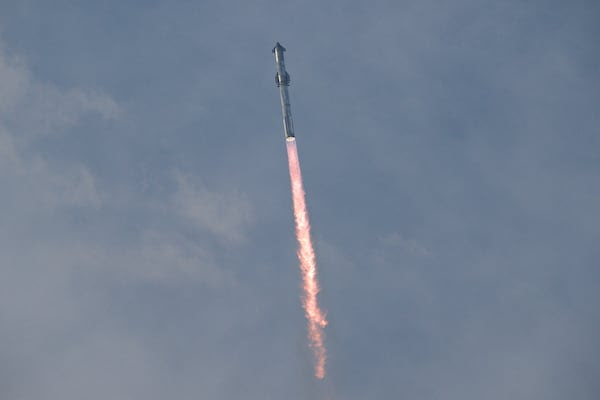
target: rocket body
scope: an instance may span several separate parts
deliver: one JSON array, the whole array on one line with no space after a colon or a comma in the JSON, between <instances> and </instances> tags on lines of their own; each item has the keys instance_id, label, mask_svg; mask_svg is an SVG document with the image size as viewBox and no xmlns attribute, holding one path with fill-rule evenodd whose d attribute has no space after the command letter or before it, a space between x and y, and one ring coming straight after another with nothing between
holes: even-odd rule
<instances>
[{"instance_id":1,"label":"rocket body","mask_svg":"<svg viewBox=\"0 0 600 400\"><path fill-rule=\"evenodd\" d=\"M284 51L287 51L278 41L273 50L275 57L277 72L275 78L276 84L279 89L283 118L283 124L285 137L287 141L291 141L295 140L295 134L292 119L290 102L289 98L288 87L290 83L290 77L285 68L284 57Z\"/></svg>"},{"instance_id":2,"label":"rocket body","mask_svg":"<svg viewBox=\"0 0 600 400\"><path fill-rule=\"evenodd\" d=\"M327 324L325 312L319 307L318 300L319 286L317 276L317 267L315 253L312 242L308 211L306 206L305 195L292 120L291 110L288 89L290 78L285 68L284 59L284 53L285 49L280 43L276 43L273 52L275 56L277 71L275 78L276 84L279 89L283 118L283 123L289 167L294 217L298 247L297 255L299 260L303 290L302 303L308 323L308 332L309 345L313 353L314 358L315 378L324 379L326 372L325 366L327 357L325 345L325 334L324 329Z\"/></svg>"}]
</instances>

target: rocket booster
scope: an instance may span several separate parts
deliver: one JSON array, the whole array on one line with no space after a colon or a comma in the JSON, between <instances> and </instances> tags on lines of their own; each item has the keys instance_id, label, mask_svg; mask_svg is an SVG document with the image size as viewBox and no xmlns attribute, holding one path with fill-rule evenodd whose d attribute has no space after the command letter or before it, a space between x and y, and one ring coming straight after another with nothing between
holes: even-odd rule
<instances>
[{"instance_id":1,"label":"rocket booster","mask_svg":"<svg viewBox=\"0 0 600 400\"><path fill-rule=\"evenodd\" d=\"M275 78L276 84L279 89L283 118L284 133L287 141L291 141L295 140L295 137L292 119L290 102L289 98L288 87L290 83L290 77L285 68L284 59L284 51L287 51L278 41L272 51L275 55L277 71Z\"/></svg>"}]
</instances>

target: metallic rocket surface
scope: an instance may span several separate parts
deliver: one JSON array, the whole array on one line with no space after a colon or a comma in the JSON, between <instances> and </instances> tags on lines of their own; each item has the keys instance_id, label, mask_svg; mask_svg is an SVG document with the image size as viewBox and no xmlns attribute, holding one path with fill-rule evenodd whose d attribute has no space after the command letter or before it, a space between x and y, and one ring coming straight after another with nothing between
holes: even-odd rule
<instances>
[{"instance_id":1,"label":"metallic rocket surface","mask_svg":"<svg viewBox=\"0 0 600 400\"><path fill-rule=\"evenodd\" d=\"M287 141L295 140L295 137L292 119L290 102L289 100L288 87L290 83L290 77L285 69L284 58L284 51L287 51L278 41L273 49L273 53L275 54L275 59L277 68L277 72L275 78L276 84L279 89L282 109L283 119L284 133Z\"/></svg>"}]
</instances>

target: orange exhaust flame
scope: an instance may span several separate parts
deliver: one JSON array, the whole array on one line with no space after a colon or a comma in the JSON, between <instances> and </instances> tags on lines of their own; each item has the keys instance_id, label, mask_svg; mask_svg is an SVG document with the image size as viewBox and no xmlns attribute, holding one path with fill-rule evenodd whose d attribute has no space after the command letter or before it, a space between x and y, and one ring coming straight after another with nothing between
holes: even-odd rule
<instances>
[{"instance_id":1,"label":"orange exhaust flame","mask_svg":"<svg viewBox=\"0 0 600 400\"><path fill-rule=\"evenodd\" d=\"M286 141L291 183L296 234L299 246L297 253L299 259L304 291L302 299L302 303L308 323L308 334L309 344L315 359L315 376L319 379L323 379L325 375L326 351L324 344L324 333L323 329L327 324L325 313L319 308L317 296L319 291L316 260L311 238L308 213L305 202L305 195L295 139Z\"/></svg>"}]
</instances>

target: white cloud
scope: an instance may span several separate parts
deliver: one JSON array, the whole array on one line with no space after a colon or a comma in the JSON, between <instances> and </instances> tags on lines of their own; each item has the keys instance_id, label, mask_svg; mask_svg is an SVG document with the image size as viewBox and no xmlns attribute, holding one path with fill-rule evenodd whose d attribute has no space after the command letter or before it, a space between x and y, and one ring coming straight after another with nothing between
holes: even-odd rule
<instances>
[{"instance_id":1,"label":"white cloud","mask_svg":"<svg viewBox=\"0 0 600 400\"><path fill-rule=\"evenodd\" d=\"M110 270L117 275L128 280L161 282L163 284L180 284L187 283L200 284L212 287L228 286L234 283L234 278L229 272L219 267L211 251L200 244L176 234L168 234L148 230L141 233L139 240L122 249L108 249L102 248L91 254L90 260L97 268Z\"/></svg>"},{"instance_id":2,"label":"white cloud","mask_svg":"<svg viewBox=\"0 0 600 400\"><path fill-rule=\"evenodd\" d=\"M43 236L54 231L53 225L66 223L56 211L76 209L88 214L114 208L125 212L134 205L138 210L152 202L134 191L123 194L108 184L101 188L92 169L83 161L67 163L51 159L34 145L45 134L60 135L64 130L76 127L79 120L88 114L107 119L116 118L120 111L116 101L105 95L76 88L65 89L40 82L33 76L23 59L9 54L0 44L0 183L4 189L0 201L5 223L0 225L0 236L8 238L21 236L18 244L14 242L10 252L4 251L0 259L1 265L20 265L33 270L40 269L40 277L48 270L60 275L68 276L76 271L107 274L111 279L169 284L182 284L188 282L210 286L220 286L232 284L234 280L231 274L219 267L210 248L178 233L179 229L165 226L153 227L142 225L122 242L112 243L102 240L95 241L80 237L69 230L55 236ZM165 213L170 216L169 221L177 224L178 217L184 217L213 236L228 243L238 243L244 239L244 229L251 220L250 204L236 191L225 193L210 191L202 185L193 184L191 178L176 173L176 192L157 208L150 206L148 213ZM119 232L124 226L118 225L106 229ZM73 226L76 231L90 227ZM37 243L30 238L41 236ZM124 195L127 201L121 201Z\"/></svg>"},{"instance_id":3,"label":"white cloud","mask_svg":"<svg viewBox=\"0 0 600 400\"><path fill-rule=\"evenodd\" d=\"M120 108L111 97L77 88L65 89L40 82L33 76L23 60L15 56L10 56L0 47L0 183L4 189L0 203L9 224L0 225L0 235L11 236L14 230L21 232L23 243L0 259L3 265L23 264L33 269L46 268L69 275L75 271L103 272L116 279L167 284L180 284L188 282L210 286L223 286L234 282L231 274L219 267L210 248L178 233L177 227L152 227L141 225L134 234L118 244L86 240L68 231L54 237L43 237L40 243L30 243L30 237L41 231L54 231L46 225L38 225L41 217L50 224L63 223L56 211L75 208L89 212L97 212L116 207L125 213L134 203L137 210L153 202L132 191L124 194L109 185L101 188L92 170L83 161L70 163L56 162L35 147L36 140L47 134L59 135L65 130L77 126L78 121L89 113L107 119L118 117ZM148 213L166 213L173 224L181 223L181 216L217 239L229 243L238 243L244 240L245 228L252 219L250 203L236 191L225 192L211 191L178 172L175 176L177 190L159 206L146 209ZM114 226L108 229L120 231L124 226ZM121 202L123 194L128 201ZM73 229L87 229L78 226Z\"/></svg>"},{"instance_id":4,"label":"white cloud","mask_svg":"<svg viewBox=\"0 0 600 400\"><path fill-rule=\"evenodd\" d=\"M403 251L417 255L422 256L432 256L431 251L421 243L414 239L410 238L406 238L398 233L393 233L383 238L382 243L386 245L399 248Z\"/></svg>"},{"instance_id":5,"label":"white cloud","mask_svg":"<svg viewBox=\"0 0 600 400\"><path fill-rule=\"evenodd\" d=\"M22 99L27 91L31 80L29 72L22 60L14 56L8 56L4 48L0 45L0 113L7 113L14 109L15 105L22 101Z\"/></svg>"},{"instance_id":6,"label":"white cloud","mask_svg":"<svg viewBox=\"0 0 600 400\"><path fill-rule=\"evenodd\" d=\"M73 165L63 171L58 171L47 161L38 155L24 154L16 149L10 136L0 132L0 165L4 169L0 174L0 178L4 185L6 199L11 197L23 212L27 207L31 208L49 210L65 206L86 207L100 207L103 197L97 188L96 180L88 168L83 165Z\"/></svg>"},{"instance_id":7,"label":"white cloud","mask_svg":"<svg viewBox=\"0 0 600 400\"><path fill-rule=\"evenodd\" d=\"M199 227L209 232L219 239L227 242L238 243L245 240L245 231L247 227L254 219L251 204L243 195L233 190L226 192L210 191L203 185L193 183L190 178L180 173L176 173L177 190L173 197L173 205L182 216L191 220Z\"/></svg>"},{"instance_id":8,"label":"white cloud","mask_svg":"<svg viewBox=\"0 0 600 400\"><path fill-rule=\"evenodd\" d=\"M0 172L5 198L10 197L20 206L18 211L25 211L26 207L50 209L63 206L99 206L102 201L97 186L96 180L91 171L84 165L75 163L66 167L58 168L42 154L32 150L31 145L40 134L58 133L74 125L85 115L90 113L97 114L104 118L115 118L118 113L118 107L115 101L107 96L78 89L64 90L55 86L38 82L31 74L24 61L18 57L9 55L7 51L0 46L0 164L2 168Z\"/></svg>"},{"instance_id":9,"label":"white cloud","mask_svg":"<svg viewBox=\"0 0 600 400\"><path fill-rule=\"evenodd\" d=\"M107 119L114 118L119 114L119 107L113 99L103 94L86 91L78 88L64 89L52 85L39 82L32 76L24 61L17 57L9 55L0 48L0 117L6 126L10 126L12 135L20 140L31 139L42 134L56 133L77 123L81 117L88 113L95 113Z\"/></svg>"}]
</instances>

